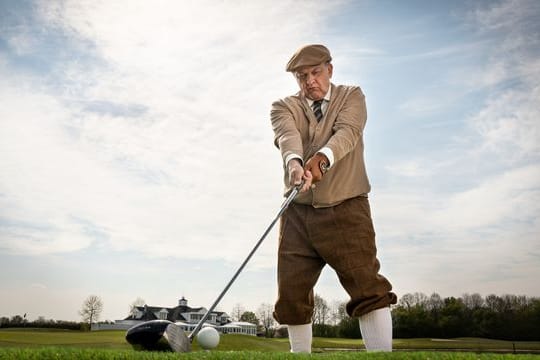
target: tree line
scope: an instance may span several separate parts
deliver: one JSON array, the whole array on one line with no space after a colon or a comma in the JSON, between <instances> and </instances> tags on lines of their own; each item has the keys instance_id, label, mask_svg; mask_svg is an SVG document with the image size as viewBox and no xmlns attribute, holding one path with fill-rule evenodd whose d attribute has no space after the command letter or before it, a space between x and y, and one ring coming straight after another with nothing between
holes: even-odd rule
<instances>
[{"instance_id":1,"label":"tree line","mask_svg":"<svg viewBox=\"0 0 540 360\"><path fill-rule=\"evenodd\" d=\"M80 322L46 319L42 316L33 321L28 321L25 313L23 316L19 315L12 316L11 318L4 316L0 317L0 328L18 328L22 327L37 328L48 328L74 330L89 331L93 323L97 322L103 310L103 303L100 297L95 295L90 295L85 299L79 312L79 313L83 321ZM107 321L104 323L113 323Z\"/></svg>"},{"instance_id":2,"label":"tree line","mask_svg":"<svg viewBox=\"0 0 540 360\"><path fill-rule=\"evenodd\" d=\"M22 328L26 327L31 328L44 328L72 330L84 330L87 328L87 324L82 322L67 321L59 320L45 319L44 317L40 317L33 321L29 321L21 315L16 315L11 317L0 316L0 328Z\"/></svg>"},{"instance_id":3,"label":"tree line","mask_svg":"<svg viewBox=\"0 0 540 360\"><path fill-rule=\"evenodd\" d=\"M490 295L483 297L479 294L465 294L460 297L449 297L443 298L435 292L429 296L419 292L404 294L392 309L393 332L394 338L438 338L477 337L506 340L536 341L540 340L540 298L514 295ZM315 293L314 312L312 320L314 337L361 338L357 320L348 316L345 309L346 302L336 301L329 303L319 295ZM47 320L41 317L31 323L26 320L26 316L0 317L0 327L32 327L59 328L77 330L89 330L91 324L97 321L103 309L103 303L99 297L91 295L84 301L80 314L83 321L79 322ZM287 329L277 324L273 318L273 304L262 303L256 311L247 310L240 304L236 304L229 315L233 321L244 321L258 325L259 333L267 337L287 337ZM129 307L132 309L145 300L138 299Z\"/></svg>"},{"instance_id":4,"label":"tree line","mask_svg":"<svg viewBox=\"0 0 540 360\"><path fill-rule=\"evenodd\" d=\"M511 295L490 295L483 297L479 294L465 294L460 297L449 297L443 298L435 292L429 296L419 292L402 295L397 305L392 307L393 334L395 338L440 338L477 337L506 340L536 341L540 340L540 298ZM346 302L336 301L330 304L316 293L314 313L312 320L314 337L361 338L358 320L348 316L345 310ZM259 321L255 312L241 312L241 306L237 305L233 311L233 319L251 322L262 327L266 336L287 336L285 328L277 327L271 315L271 305L264 305L257 312L263 321Z\"/></svg>"},{"instance_id":5,"label":"tree line","mask_svg":"<svg viewBox=\"0 0 540 360\"><path fill-rule=\"evenodd\" d=\"M403 338L434 337L450 338L459 337L477 337L507 340L540 340L540 298L511 295L490 295L483 297L478 294L465 294L461 297L451 297L443 298L435 293L430 296L420 293L403 295L392 311L395 337Z\"/></svg>"}]
</instances>

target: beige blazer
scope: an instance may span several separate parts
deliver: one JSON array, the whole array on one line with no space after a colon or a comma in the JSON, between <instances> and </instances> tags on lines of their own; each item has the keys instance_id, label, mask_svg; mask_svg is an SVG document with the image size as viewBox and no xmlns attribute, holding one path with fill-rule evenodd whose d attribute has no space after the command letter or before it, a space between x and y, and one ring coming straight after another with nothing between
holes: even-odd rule
<instances>
[{"instance_id":1,"label":"beige blazer","mask_svg":"<svg viewBox=\"0 0 540 360\"><path fill-rule=\"evenodd\" d=\"M331 98L323 118L319 124L305 98L299 93L274 102L271 111L271 122L275 136L274 142L281 152L283 161L291 154L298 154L306 161L325 145L333 151L334 163L316 187L305 193L298 195L294 202L305 204L310 204L316 207L327 207L336 205L350 198L366 194L371 190L365 167L364 156L363 131L366 123L367 115L364 95L359 87L332 84ZM284 163L284 174L285 194L289 191L287 167Z\"/></svg>"}]
</instances>

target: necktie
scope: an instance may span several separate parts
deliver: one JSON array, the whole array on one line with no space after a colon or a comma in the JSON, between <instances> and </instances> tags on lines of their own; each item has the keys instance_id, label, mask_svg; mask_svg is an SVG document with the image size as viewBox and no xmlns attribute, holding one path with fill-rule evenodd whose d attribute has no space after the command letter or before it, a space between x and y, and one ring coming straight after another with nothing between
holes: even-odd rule
<instances>
[{"instance_id":1,"label":"necktie","mask_svg":"<svg viewBox=\"0 0 540 360\"><path fill-rule=\"evenodd\" d=\"M313 105L313 111L318 122L320 122L323 117L322 109L321 108L323 100L322 99L320 100L314 101L312 107Z\"/></svg>"}]
</instances>

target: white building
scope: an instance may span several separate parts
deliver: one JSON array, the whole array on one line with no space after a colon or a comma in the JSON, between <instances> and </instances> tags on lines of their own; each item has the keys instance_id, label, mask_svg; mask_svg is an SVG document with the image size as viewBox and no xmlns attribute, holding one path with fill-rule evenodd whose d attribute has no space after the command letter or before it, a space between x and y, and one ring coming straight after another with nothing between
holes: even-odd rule
<instances>
[{"instance_id":1,"label":"white building","mask_svg":"<svg viewBox=\"0 0 540 360\"><path fill-rule=\"evenodd\" d=\"M123 320L116 320L114 324L92 324L92 330L103 330L122 329L126 330L133 326L146 321L155 320L168 320L177 324L184 330L188 332L193 330L206 313L207 309L203 307L193 308L189 307L186 299L183 296L179 301L177 306L172 308L149 306L147 305L135 307L130 315ZM224 312L217 312L215 311L210 314L203 327L212 326L219 332L226 334L243 334L256 336L257 330L257 326L253 324L245 322L232 322L229 316Z\"/></svg>"}]
</instances>

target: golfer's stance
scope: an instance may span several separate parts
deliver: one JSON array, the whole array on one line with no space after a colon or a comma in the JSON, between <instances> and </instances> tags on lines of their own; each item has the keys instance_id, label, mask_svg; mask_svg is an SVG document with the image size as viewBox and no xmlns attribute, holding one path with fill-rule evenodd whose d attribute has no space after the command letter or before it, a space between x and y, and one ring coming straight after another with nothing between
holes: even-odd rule
<instances>
[{"instance_id":1,"label":"golfer's stance","mask_svg":"<svg viewBox=\"0 0 540 360\"><path fill-rule=\"evenodd\" d=\"M370 188L363 157L363 130L367 119L364 95L358 86L333 85L330 81L333 71L329 49L321 45L308 45L299 49L287 63L286 70L295 76L301 92L272 103L271 119L276 145L281 151L285 171L284 178L286 191L304 182L301 192L281 217L278 259L278 298L275 306L274 317L279 323L288 325L291 352L311 352L312 332L311 324L314 304L313 288L324 266L328 264L335 270L342 285L351 297L346 307L349 316L359 317L360 328L367 350L392 351L392 323L389 305L396 303L397 298L388 280L379 273L380 264L376 257L375 233L372 223L368 198Z\"/></svg>"}]
</instances>

